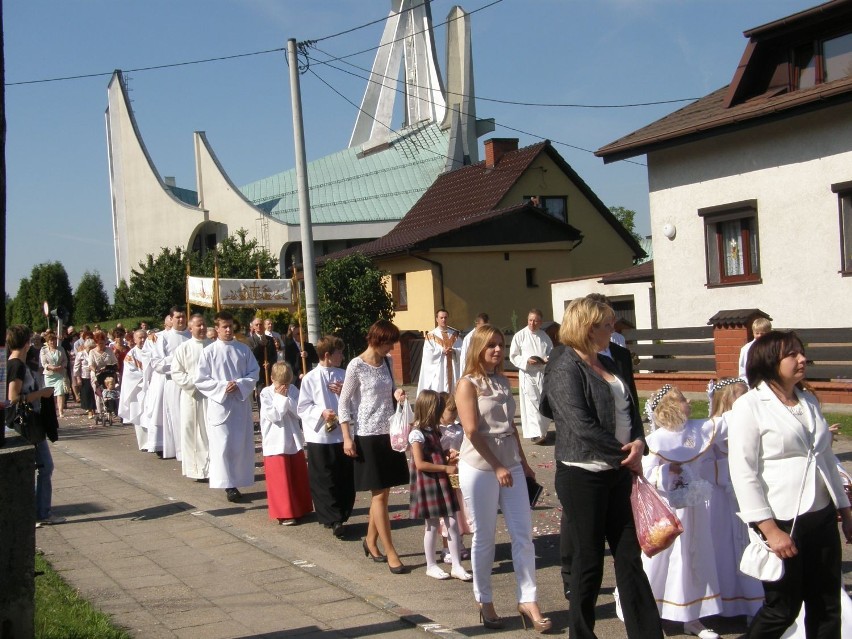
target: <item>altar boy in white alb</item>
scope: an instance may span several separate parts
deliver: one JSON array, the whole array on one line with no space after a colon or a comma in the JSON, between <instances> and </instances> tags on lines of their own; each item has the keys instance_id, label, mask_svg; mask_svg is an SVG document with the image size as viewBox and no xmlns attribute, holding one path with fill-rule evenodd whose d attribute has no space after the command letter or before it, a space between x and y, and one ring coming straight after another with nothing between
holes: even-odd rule
<instances>
[{"instance_id":1,"label":"altar boy in white alb","mask_svg":"<svg viewBox=\"0 0 852 639\"><path fill-rule=\"evenodd\" d=\"M209 466L209 449L206 424L206 410L207 398L195 387L195 380L199 358L204 348L213 342L206 338L206 325L203 315L195 314L190 318L189 327L192 338L182 343L176 350L172 359L171 370L172 381L180 388L180 429L182 474L193 479L207 479Z\"/></svg>"},{"instance_id":2,"label":"altar boy in white alb","mask_svg":"<svg viewBox=\"0 0 852 639\"><path fill-rule=\"evenodd\" d=\"M443 392L453 393L460 374L460 353L462 340L457 330L448 326L448 312L443 309L439 309L436 315L437 327L425 335L420 374L417 393L425 389Z\"/></svg>"},{"instance_id":3,"label":"altar boy in white alb","mask_svg":"<svg viewBox=\"0 0 852 639\"><path fill-rule=\"evenodd\" d=\"M209 488L225 489L228 501L237 502L243 497L237 488L251 486L254 482L254 466L255 454L252 417L252 395L259 376L259 369L256 358L247 346L234 339L233 317L228 311L221 311L215 315L217 340L205 348L200 355L194 385L207 399L207 428L210 460L209 471Z\"/></svg>"},{"instance_id":4,"label":"altar boy in white alb","mask_svg":"<svg viewBox=\"0 0 852 639\"><path fill-rule=\"evenodd\" d=\"M355 492L353 480L353 459L343 452L343 438L337 414L339 393L342 389L345 373L340 367L343 356L344 343L339 337L325 336L316 343L316 350L320 361L318 366L307 373L302 381L297 410L306 442L311 494L319 522L331 530L336 537L341 538L345 535L344 524L350 517L355 502Z\"/></svg>"},{"instance_id":5,"label":"altar boy in white alb","mask_svg":"<svg viewBox=\"0 0 852 639\"><path fill-rule=\"evenodd\" d=\"M544 370L552 348L552 342L545 332L541 330L542 314L539 309L531 309L528 314L527 326L516 333L513 338L509 354L510 360L519 370L519 396L523 437L532 439L536 443L543 441L548 429L550 420L542 415L538 409L540 402Z\"/></svg>"}]
</instances>

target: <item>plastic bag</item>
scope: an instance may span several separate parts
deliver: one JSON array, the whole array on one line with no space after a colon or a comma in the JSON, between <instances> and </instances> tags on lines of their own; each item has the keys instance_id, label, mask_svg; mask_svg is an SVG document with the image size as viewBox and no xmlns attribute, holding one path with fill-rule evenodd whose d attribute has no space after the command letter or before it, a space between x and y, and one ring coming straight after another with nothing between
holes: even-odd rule
<instances>
[{"instance_id":1,"label":"plastic bag","mask_svg":"<svg viewBox=\"0 0 852 639\"><path fill-rule=\"evenodd\" d=\"M414 416L407 398L398 403L396 410L390 422L390 429L389 431L392 449L398 452L404 452L408 446L408 440L411 424L413 422Z\"/></svg>"},{"instance_id":2,"label":"plastic bag","mask_svg":"<svg viewBox=\"0 0 852 639\"><path fill-rule=\"evenodd\" d=\"M671 508L657 492L653 486L641 475L635 473L630 497L636 529L637 537L641 548L646 556L651 557L668 548L683 531L683 527L680 521Z\"/></svg>"}]
</instances>

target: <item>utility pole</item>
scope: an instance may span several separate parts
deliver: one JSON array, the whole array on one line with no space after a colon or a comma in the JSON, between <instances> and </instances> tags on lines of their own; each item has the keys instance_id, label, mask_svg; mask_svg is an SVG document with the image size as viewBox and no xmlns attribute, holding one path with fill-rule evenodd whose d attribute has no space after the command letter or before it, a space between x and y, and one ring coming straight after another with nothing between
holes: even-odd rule
<instances>
[{"instance_id":1,"label":"utility pole","mask_svg":"<svg viewBox=\"0 0 852 639\"><path fill-rule=\"evenodd\" d=\"M309 341L315 344L320 337L320 330L318 312L318 301L316 285L316 276L307 174L307 169L302 112L296 39L290 38L287 45L291 93L295 150L296 172L299 204L303 271L305 286L305 305Z\"/></svg>"}]
</instances>

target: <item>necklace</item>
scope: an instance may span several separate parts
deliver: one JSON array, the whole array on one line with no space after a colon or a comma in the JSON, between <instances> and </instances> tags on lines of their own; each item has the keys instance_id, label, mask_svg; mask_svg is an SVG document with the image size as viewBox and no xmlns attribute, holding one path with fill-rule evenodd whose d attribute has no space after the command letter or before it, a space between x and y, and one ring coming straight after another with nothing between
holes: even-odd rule
<instances>
[{"instance_id":1,"label":"necklace","mask_svg":"<svg viewBox=\"0 0 852 639\"><path fill-rule=\"evenodd\" d=\"M801 404L798 403L794 406L789 406L785 405L789 412L795 416L802 416L804 413Z\"/></svg>"}]
</instances>

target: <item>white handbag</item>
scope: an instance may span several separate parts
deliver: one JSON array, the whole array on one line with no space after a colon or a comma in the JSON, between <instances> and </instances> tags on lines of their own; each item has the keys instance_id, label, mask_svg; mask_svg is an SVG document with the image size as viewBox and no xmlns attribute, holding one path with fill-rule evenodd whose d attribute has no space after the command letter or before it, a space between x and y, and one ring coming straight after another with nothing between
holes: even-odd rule
<instances>
[{"instance_id":1,"label":"white handbag","mask_svg":"<svg viewBox=\"0 0 852 639\"><path fill-rule=\"evenodd\" d=\"M784 574L784 561L769 546L761 534L756 531L752 525L748 525L748 532L750 543L746 546L741 559L739 569L744 574L765 582L774 582L780 580ZM808 471L813 455L812 448L808 453L805 470L803 475L797 507L797 513L793 520L789 535L792 538L798 516Z\"/></svg>"}]
</instances>

